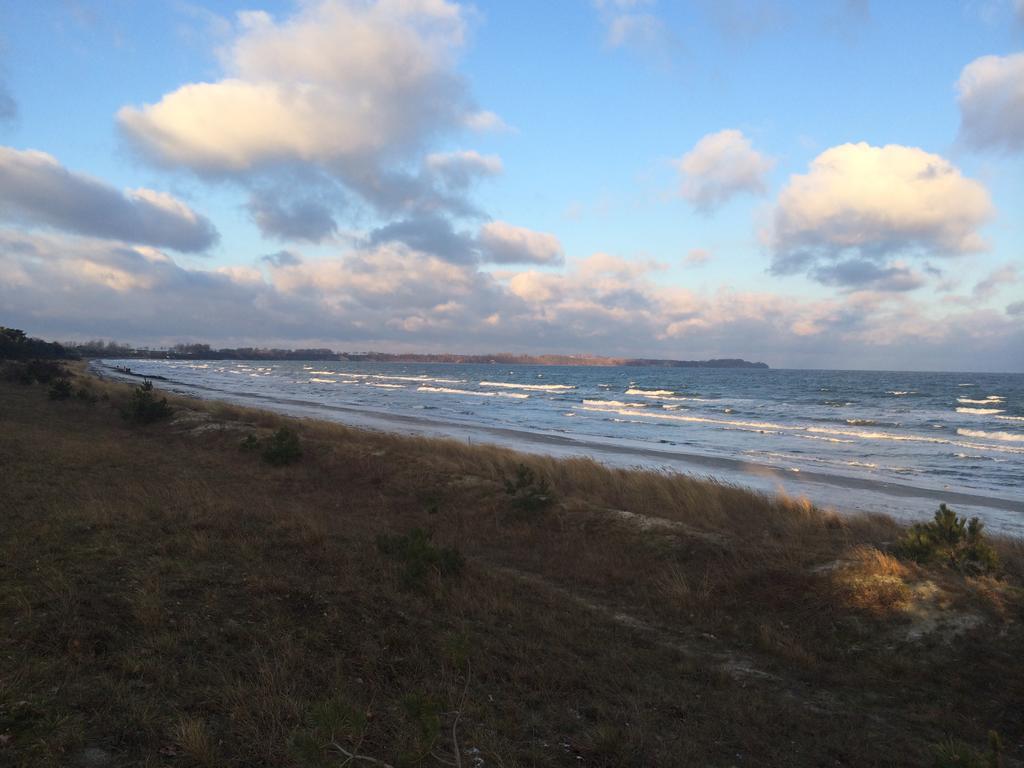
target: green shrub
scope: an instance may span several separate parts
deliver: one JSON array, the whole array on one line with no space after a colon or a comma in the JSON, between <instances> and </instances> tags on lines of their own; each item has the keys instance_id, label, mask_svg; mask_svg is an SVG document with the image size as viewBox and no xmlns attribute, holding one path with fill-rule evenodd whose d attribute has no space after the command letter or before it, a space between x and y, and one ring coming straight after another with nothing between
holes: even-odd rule
<instances>
[{"instance_id":1,"label":"green shrub","mask_svg":"<svg viewBox=\"0 0 1024 768\"><path fill-rule=\"evenodd\" d=\"M546 479L542 477L538 478L534 470L521 462L516 468L516 475L514 479L506 478L505 483L506 494L510 497L510 502L515 510L526 513L534 513L542 511L554 503L555 497Z\"/></svg>"},{"instance_id":2,"label":"green shrub","mask_svg":"<svg viewBox=\"0 0 1024 768\"><path fill-rule=\"evenodd\" d=\"M402 567L400 581L403 588L421 591L426 591L431 576L444 577L460 575L464 568L465 560L459 551L452 547L439 548L431 542L432 535L419 527L403 535L391 535L381 534L377 539L378 550L386 556L400 563Z\"/></svg>"},{"instance_id":3,"label":"green shrub","mask_svg":"<svg viewBox=\"0 0 1024 768\"><path fill-rule=\"evenodd\" d=\"M49 398L52 400L65 400L70 398L72 394L72 387L70 382L65 378L58 378L53 381L49 390Z\"/></svg>"},{"instance_id":4,"label":"green shrub","mask_svg":"<svg viewBox=\"0 0 1024 768\"><path fill-rule=\"evenodd\" d=\"M122 414L126 420L138 424L148 424L167 418L173 413L165 398L156 399L151 381L146 380L142 385L135 388L127 404L122 410Z\"/></svg>"},{"instance_id":5,"label":"green shrub","mask_svg":"<svg viewBox=\"0 0 1024 768\"><path fill-rule=\"evenodd\" d=\"M985 539L984 523L975 516L969 519L959 516L944 504L940 504L932 522L912 525L898 545L898 553L921 564L945 562L959 569L972 572L987 572L995 570L999 567L998 555Z\"/></svg>"},{"instance_id":6,"label":"green shrub","mask_svg":"<svg viewBox=\"0 0 1024 768\"><path fill-rule=\"evenodd\" d=\"M301 458L303 452L300 443L298 433L286 427L281 427L264 441L261 453L262 457L266 462L276 466L291 464Z\"/></svg>"}]
</instances>

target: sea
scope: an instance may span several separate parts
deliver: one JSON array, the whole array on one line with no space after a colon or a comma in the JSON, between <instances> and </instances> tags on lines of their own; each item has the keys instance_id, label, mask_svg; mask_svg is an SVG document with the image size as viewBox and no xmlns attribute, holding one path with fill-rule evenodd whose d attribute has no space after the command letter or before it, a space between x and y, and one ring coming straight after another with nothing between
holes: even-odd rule
<instances>
[{"instance_id":1,"label":"sea","mask_svg":"<svg viewBox=\"0 0 1024 768\"><path fill-rule=\"evenodd\" d=\"M106 376L153 379L155 386L181 393L403 433L435 435L559 456L589 456L610 465L690 473L773 493L780 492L844 512L877 511L908 520L928 518L942 501L964 514L977 515L993 530L1024 538L1024 378L1023 374L633 367L543 366L497 364L152 360L101 360L93 364Z\"/></svg>"}]
</instances>

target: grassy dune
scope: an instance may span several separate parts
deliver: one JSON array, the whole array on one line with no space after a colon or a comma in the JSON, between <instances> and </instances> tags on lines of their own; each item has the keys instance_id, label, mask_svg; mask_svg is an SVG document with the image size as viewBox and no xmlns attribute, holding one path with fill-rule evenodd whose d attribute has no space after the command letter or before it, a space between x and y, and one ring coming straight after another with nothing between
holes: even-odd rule
<instances>
[{"instance_id":1,"label":"grassy dune","mask_svg":"<svg viewBox=\"0 0 1024 768\"><path fill-rule=\"evenodd\" d=\"M289 766L468 766L1015 765L1024 757L1024 631L1024 552L1019 542L994 540L999 569L982 575L939 562L925 566L893 555L904 529L884 516L840 517L807 504L677 475L609 469L590 461L549 459L445 440L399 437L216 404L171 398L172 417L143 426L120 417L131 387L90 379L80 367L73 383L99 399L50 400L46 385L0 382L0 765ZM297 433L302 454L294 463L272 466L260 453L282 425Z\"/></svg>"}]
</instances>

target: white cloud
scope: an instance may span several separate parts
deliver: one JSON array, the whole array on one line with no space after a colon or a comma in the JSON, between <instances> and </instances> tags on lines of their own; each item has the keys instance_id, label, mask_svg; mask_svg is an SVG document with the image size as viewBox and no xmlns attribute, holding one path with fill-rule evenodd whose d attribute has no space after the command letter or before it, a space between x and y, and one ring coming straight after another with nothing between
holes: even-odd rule
<instances>
[{"instance_id":1,"label":"white cloud","mask_svg":"<svg viewBox=\"0 0 1024 768\"><path fill-rule=\"evenodd\" d=\"M722 205L735 196L742 193L763 193L766 188L764 177L774 165L774 160L756 151L740 130L727 129L703 136L693 148L675 163L682 177L681 193L698 211L709 212Z\"/></svg>"},{"instance_id":2,"label":"white cloud","mask_svg":"<svg viewBox=\"0 0 1024 768\"><path fill-rule=\"evenodd\" d=\"M417 147L431 132L457 125L471 113L464 85L451 68L453 53L464 41L464 23L458 6L441 0L360 3L352 0L329 0L305 6L297 16L277 24L264 12L242 15L243 32L225 54L228 76L216 82L185 85L150 106L122 108L117 118L128 136L157 159L211 173L243 171L280 161L331 162Z\"/></svg>"},{"instance_id":3,"label":"white cloud","mask_svg":"<svg viewBox=\"0 0 1024 768\"><path fill-rule=\"evenodd\" d=\"M967 144L975 148L1014 151L1024 151L1024 52L1006 56L984 56L974 60L964 68L957 83L958 97L961 114L960 135Z\"/></svg>"},{"instance_id":4,"label":"white cloud","mask_svg":"<svg viewBox=\"0 0 1024 768\"><path fill-rule=\"evenodd\" d=\"M946 159L918 148L895 145L876 147L863 143L833 146L814 159L807 174L793 175L777 199L771 226L762 235L773 254L773 271L780 274L806 271L839 279L834 266L854 260L862 265L866 259L886 266L894 256L955 255L982 250L987 246L979 231L994 212L988 192L982 184L966 177Z\"/></svg>"},{"instance_id":5,"label":"white cloud","mask_svg":"<svg viewBox=\"0 0 1024 768\"><path fill-rule=\"evenodd\" d=\"M0 217L10 221L51 227L77 233L192 252L205 250L217 241L218 233L211 222L171 195L147 189L138 189L122 192L94 178L67 170L52 155L32 150L23 151L0 146Z\"/></svg>"},{"instance_id":6,"label":"white cloud","mask_svg":"<svg viewBox=\"0 0 1024 768\"><path fill-rule=\"evenodd\" d=\"M506 264L510 263L561 264L564 260L564 253L558 238L552 234L534 231L523 227L514 226L503 221L494 221L486 224L481 228L478 239L483 261Z\"/></svg>"},{"instance_id":7,"label":"white cloud","mask_svg":"<svg viewBox=\"0 0 1024 768\"><path fill-rule=\"evenodd\" d=\"M879 366L897 357L908 367L954 368L1005 367L1007 361L1024 360L1024 316L1003 312L911 300L906 294L860 291L835 299L811 299L723 289L706 295L663 284L660 263L636 263L605 253L572 262L564 272L529 270L490 274L469 263L454 263L392 241L313 260L292 252L273 254L263 261L267 275L254 268L186 269L157 249L61 235L0 230L0 301L7 323L52 338L107 337L155 344L194 339L219 344L474 351L581 352L626 356L702 358L733 355L787 366Z\"/></svg>"},{"instance_id":8,"label":"white cloud","mask_svg":"<svg viewBox=\"0 0 1024 768\"><path fill-rule=\"evenodd\" d=\"M324 190L330 201L354 195L383 215L443 210L459 215L481 215L464 197L460 183L475 173L493 173L495 158L481 156L473 169L466 152L459 172L455 171L455 155L443 174L432 173L420 160L433 142L471 130L501 129L500 117L477 107L455 65L467 33L463 8L446 0L318 0L301 3L295 15L278 21L265 12L240 13L236 38L222 50L223 76L215 81L184 84L151 104L121 108L117 124L130 143L151 160L162 165L187 168L203 177L231 179L282 199L254 209L254 215L269 207L286 211L302 207L308 196L291 199L287 191L296 185L278 183L282 177L297 177Z\"/></svg>"}]
</instances>

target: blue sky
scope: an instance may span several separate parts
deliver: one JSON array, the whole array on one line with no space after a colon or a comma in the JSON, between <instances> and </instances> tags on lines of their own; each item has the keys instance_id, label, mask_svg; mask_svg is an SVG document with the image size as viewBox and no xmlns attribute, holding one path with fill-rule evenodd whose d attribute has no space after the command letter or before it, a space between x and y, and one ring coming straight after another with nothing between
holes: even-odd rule
<instances>
[{"instance_id":1,"label":"blue sky","mask_svg":"<svg viewBox=\"0 0 1024 768\"><path fill-rule=\"evenodd\" d=\"M246 3L12 1L0 7L0 169L0 322L57 338L110 337L155 344L191 339L228 343L320 343L339 349L515 350L688 357L744 355L782 366L1024 370L1024 5L1013 0L890 3L837 0L818 3L615 0L460 4L441 0L340 0ZM495 115L482 130L472 117ZM206 83L209 101L190 86Z\"/></svg>"}]
</instances>

